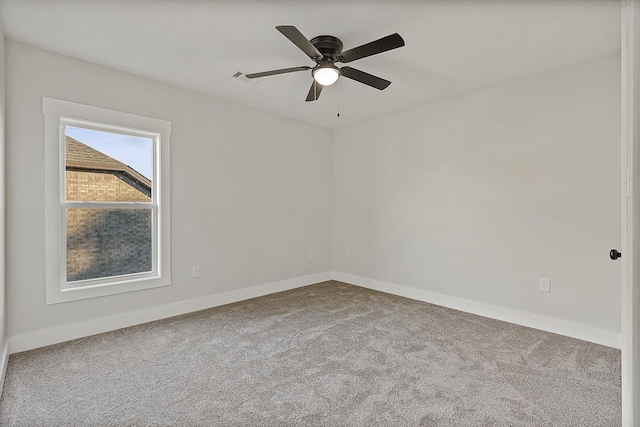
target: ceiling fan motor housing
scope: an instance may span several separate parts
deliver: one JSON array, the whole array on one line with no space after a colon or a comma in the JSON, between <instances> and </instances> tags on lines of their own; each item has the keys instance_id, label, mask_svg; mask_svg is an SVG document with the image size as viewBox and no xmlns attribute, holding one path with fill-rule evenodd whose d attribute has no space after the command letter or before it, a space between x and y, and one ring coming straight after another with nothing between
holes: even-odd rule
<instances>
[{"instance_id":1,"label":"ceiling fan motor housing","mask_svg":"<svg viewBox=\"0 0 640 427\"><path fill-rule=\"evenodd\" d=\"M326 35L323 35L312 38L310 41L323 56L323 57L331 60L331 62L336 62L343 48L343 44L340 39L333 36Z\"/></svg>"}]
</instances>

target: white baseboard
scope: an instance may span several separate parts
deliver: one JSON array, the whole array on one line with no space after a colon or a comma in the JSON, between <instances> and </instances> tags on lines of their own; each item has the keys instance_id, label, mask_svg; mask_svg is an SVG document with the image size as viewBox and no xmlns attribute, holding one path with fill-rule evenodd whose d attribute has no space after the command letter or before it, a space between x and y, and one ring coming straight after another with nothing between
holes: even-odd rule
<instances>
[{"instance_id":1,"label":"white baseboard","mask_svg":"<svg viewBox=\"0 0 640 427\"><path fill-rule=\"evenodd\" d=\"M8 349L9 345L8 338L4 343L2 351L0 354L0 361L1 365L0 370L0 397L2 394L7 370L9 355Z\"/></svg>"},{"instance_id":2,"label":"white baseboard","mask_svg":"<svg viewBox=\"0 0 640 427\"><path fill-rule=\"evenodd\" d=\"M381 281L340 272L333 272L334 280L412 299L430 303L490 318L550 332L619 349L621 349L622 341L621 333L604 330L585 324L551 317L457 297L428 291L412 287Z\"/></svg>"},{"instance_id":3,"label":"white baseboard","mask_svg":"<svg viewBox=\"0 0 640 427\"><path fill-rule=\"evenodd\" d=\"M137 311L129 312L82 322L10 337L8 343L8 354L12 354L62 342L145 323L236 302L269 294L297 288L333 279L331 271L316 274L270 283L237 290L174 303ZM7 350L5 346L5 355Z\"/></svg>"},{"instance_id":4,"label":"white baseboard","mask_svg":"<svg viewBox=\"0 0 640 427\"><path fill-rule=\"evenodd\" d=\"M9 355L15 353L114 330L188 313L313 284L333 279L346 283L434 304L482 316L521 325L620 349L622 344L622 337L620 333L608 331L584 324L457 297L339 272L325 272L256 286L204 297L82 322L10 337L5 344L1 356L2 370L0 380L0 392L6 369Z\"/></svg>"}]
</instances>

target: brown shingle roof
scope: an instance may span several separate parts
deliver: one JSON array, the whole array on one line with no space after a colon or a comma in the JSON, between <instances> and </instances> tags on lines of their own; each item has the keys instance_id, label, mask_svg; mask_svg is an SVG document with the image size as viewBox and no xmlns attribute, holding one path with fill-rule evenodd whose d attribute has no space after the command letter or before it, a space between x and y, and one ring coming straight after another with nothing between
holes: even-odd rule
<instances>
[{"instance_id":1,"label":"brown shingle roof","mask_svg":"<svg viewBox=\"0 0 640 427\"><path fill-rule=\"evenodd\" d=\"M99 168L107 165L114 167L125 168L128 166L116 160L66 135L66 163L81 163L87 165L93 165Z\"/></svg>"},{"instance_id":2,"label":"brown shingle roof","mask_svg":"<svg viewBox=\"0 0 640 427\"><path fill-rule=\"evenodd\" d=\"M129 176L133 180L138 182L149 190L151 189L151 181L127 165L66 135L65 153L66 159L66 169L76 169L100 171L114 171L121 172Z\"/></svg>"}]
</instances>

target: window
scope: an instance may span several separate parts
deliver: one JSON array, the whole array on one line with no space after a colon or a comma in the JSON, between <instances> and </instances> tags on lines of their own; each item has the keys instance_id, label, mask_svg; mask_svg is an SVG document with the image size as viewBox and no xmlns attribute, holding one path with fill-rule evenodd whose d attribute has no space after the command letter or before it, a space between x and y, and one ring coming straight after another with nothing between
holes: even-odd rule
<instances>
[{"instance_id":1,"label":"window","mask_svg":"<svg viewBox=\"0 0 640 427\"><path fill-rule=\"evenodd\" d=\"M169 148L170 122L48 98L43 98L43 109L45 116L45 168L46 238L47 304L94 297L170 285L169 258Z\"/></svg>"}]
</instances>

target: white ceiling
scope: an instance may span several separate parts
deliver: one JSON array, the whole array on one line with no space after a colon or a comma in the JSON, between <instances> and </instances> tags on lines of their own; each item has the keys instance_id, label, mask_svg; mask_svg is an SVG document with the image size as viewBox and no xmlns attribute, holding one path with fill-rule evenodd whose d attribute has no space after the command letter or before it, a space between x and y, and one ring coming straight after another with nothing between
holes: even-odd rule
<instances>
[{"instance_id":1,"label":"white ceiling","mask_svg":"<svg viewBox=\"0 0 640 427\"><path fill-rule=\"evenodd\" d=\"M369 1L347 0L338 1L276 0L266 1L138 0L0 0L0 13L6 35L10 38L52 51L165 82L231 101L329 128L333 128L467 93L512 80L610 55L620 51L620 0L526 0ZM246 73L303 65L314 65L310 59L275 29L275 25L294 25L308 38L323 34L334 35L343 41L345 50L396 32L405 39L405 47L354 62L348 65L393 81L383 92L341 77L340 84L326 88L317 102L304 102L311 83L310 71L267 77L253 85L230 76L238 70Z\"/></svg>"}]
</instances>

